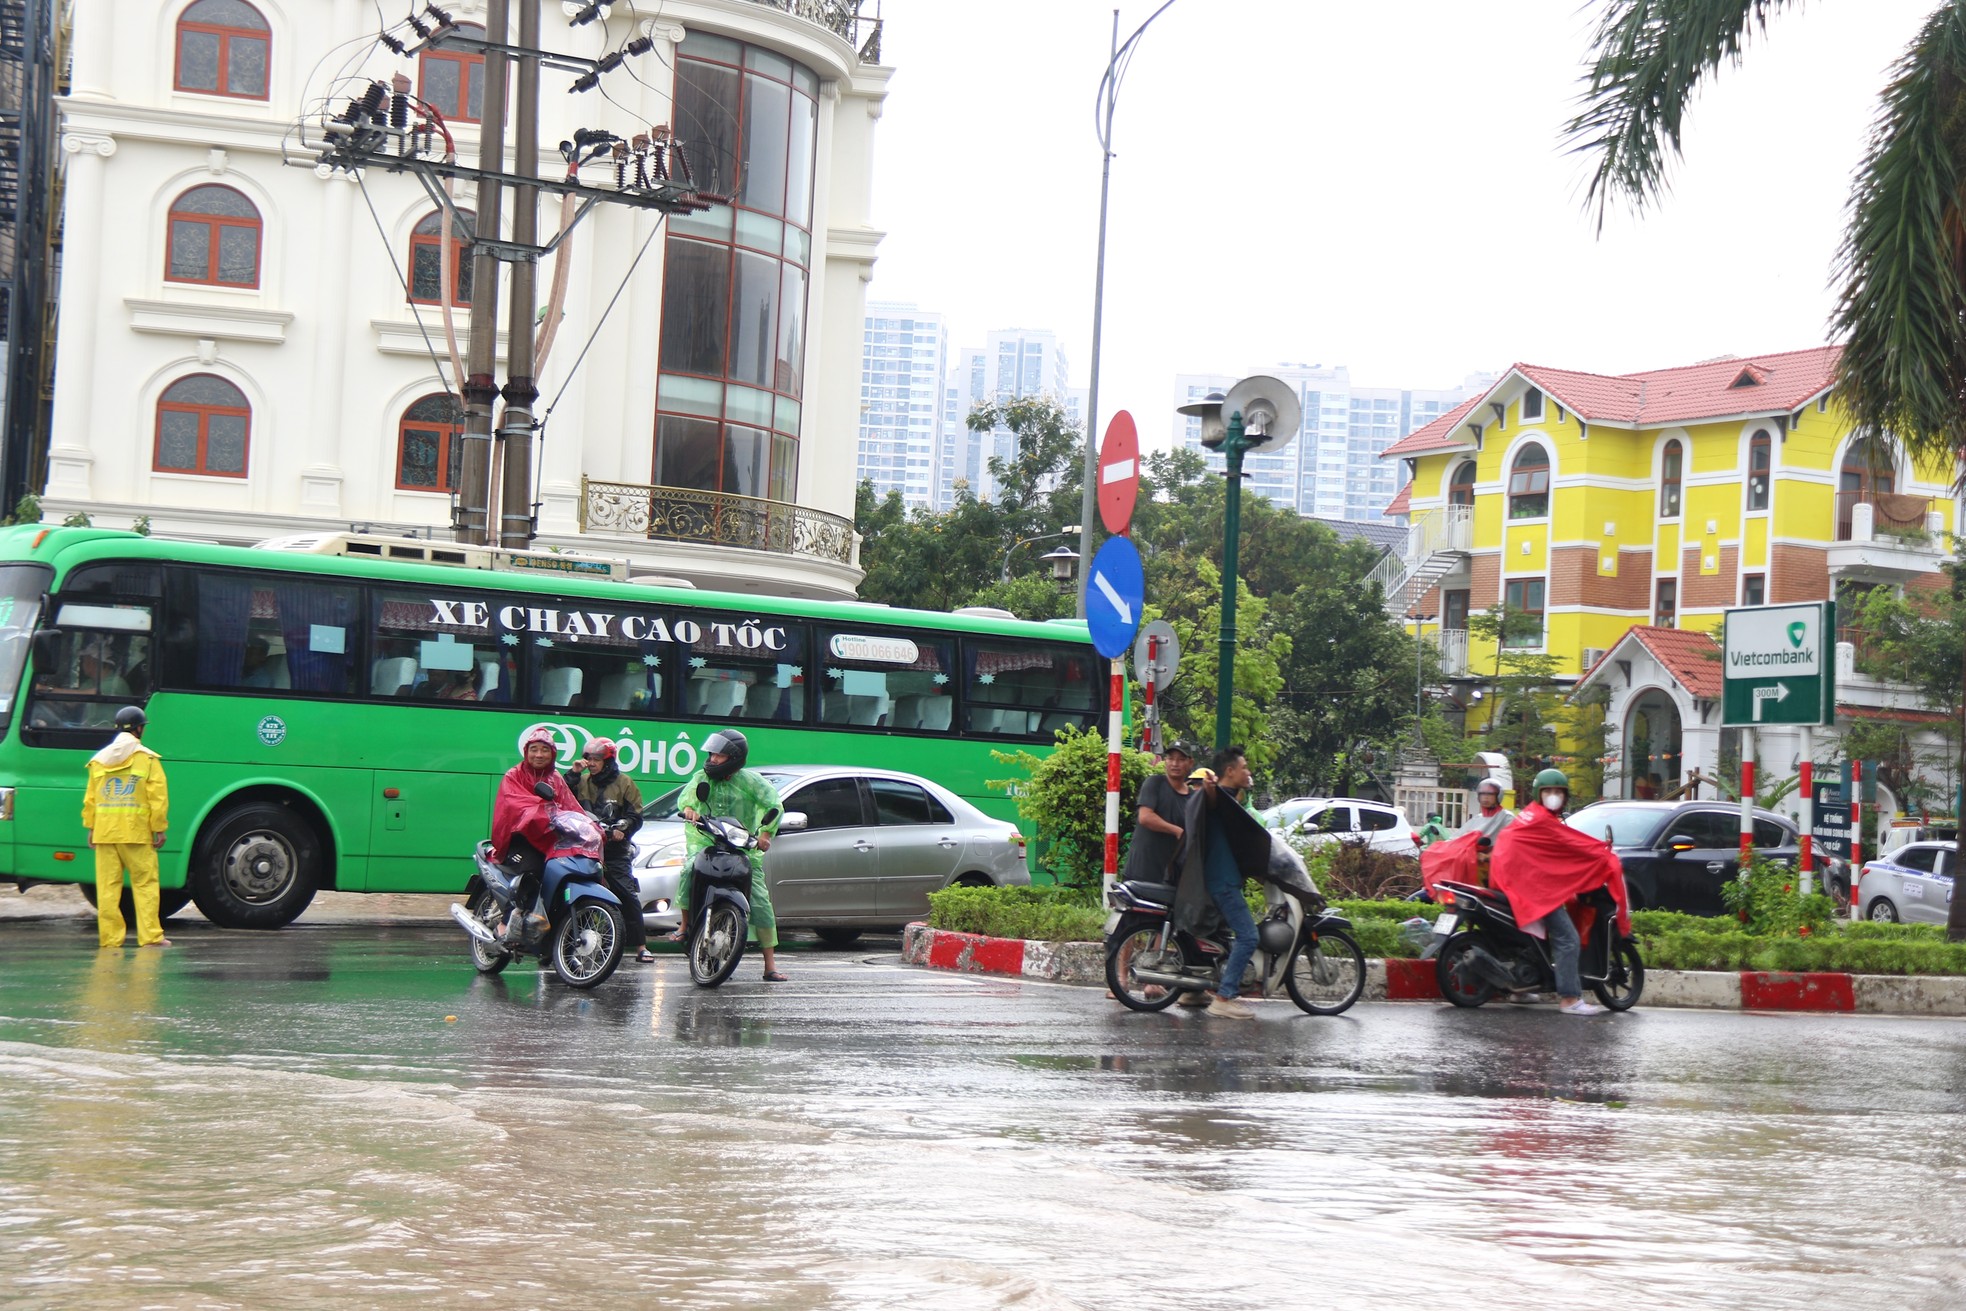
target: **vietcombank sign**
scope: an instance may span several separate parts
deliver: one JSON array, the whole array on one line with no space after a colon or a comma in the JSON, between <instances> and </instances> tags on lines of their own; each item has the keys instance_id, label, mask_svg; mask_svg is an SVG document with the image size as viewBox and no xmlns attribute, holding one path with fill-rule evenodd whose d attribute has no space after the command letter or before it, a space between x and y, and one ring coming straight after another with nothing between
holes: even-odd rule
<instances>
[{"instance_id":1,"label":"vietcombank sign","mask_svg":"<svg viewBox=\"0 0 1966 1311\"><path fill-rule=\"evenodd\" d=\"M1832 722L1834 702L1833 655L1834 605L1831 601L1806 604L1735 609L1725 612L1723 640L1724 681L1723 724L1730 727L1768 725L1820 725Z\"/></svg>"}]
</instances>

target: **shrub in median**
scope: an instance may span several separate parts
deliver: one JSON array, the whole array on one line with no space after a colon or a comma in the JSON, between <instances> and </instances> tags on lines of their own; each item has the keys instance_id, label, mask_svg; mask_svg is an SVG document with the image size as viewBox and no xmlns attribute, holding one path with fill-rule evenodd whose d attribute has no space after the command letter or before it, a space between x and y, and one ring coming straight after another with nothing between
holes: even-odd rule
<instances>
[{"instance_id":1,"label":"shrub in median","mask_svg":"<svg viewBox=\"0 0 1966 1311\"><path fill-rule=\"evenodd\" d=\"M1096 889L1041 887L953 887L929 895L931 928L989 936L1046 941L1096 941L1103 937L1105 914L1098 905Z\"/></svg>"}]
</instances>

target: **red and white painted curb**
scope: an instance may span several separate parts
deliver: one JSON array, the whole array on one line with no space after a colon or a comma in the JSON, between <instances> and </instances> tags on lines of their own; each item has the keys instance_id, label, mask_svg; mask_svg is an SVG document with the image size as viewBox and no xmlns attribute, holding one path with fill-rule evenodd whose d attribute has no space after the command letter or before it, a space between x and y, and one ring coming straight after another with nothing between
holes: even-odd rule
<instances>
[{"instance_id":1,"label":"red and white painted curb","mask_svg":"<svg viewBox=\"0 0 1966 1311\"><path fill-rule=\"evenodd\" d=\"M1839 973L1707 972L1648 970L1641 1006L1789 1012L1966 1016L1966 977L1866 975ZM1103 944L1095 942L1054 943L996 938L934 929L916 922L904 931L903 958L907 963L958 972L1015 976L1063 983L1104 986ZM1366 1000L1441 1002L1433 961L1390 959L1368 961Z\"/></svg>"}]
</instances>

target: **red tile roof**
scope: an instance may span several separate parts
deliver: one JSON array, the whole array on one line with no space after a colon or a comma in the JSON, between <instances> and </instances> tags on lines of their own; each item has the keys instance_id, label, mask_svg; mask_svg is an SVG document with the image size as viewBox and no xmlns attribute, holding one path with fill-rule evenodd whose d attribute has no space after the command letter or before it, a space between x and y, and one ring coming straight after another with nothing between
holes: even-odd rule
<instances>
[{"instance_id":1,"label":"red tile roof","mask_svg":"<svg viewBox=\"0 0 1966 1311\"><path fill-rule=\"evenodd\" d=\"M1836 710L1839 715L1861 719L1916 724L1942 724L1950 722L1950 717L1944 713L1918 710L1869 707L1838 702Z\"/></svg>"},{"instance_id":2,"label":"red tile roof","mask_svg":"<svg viewBox=\"0 0 1966 1311\"><path fill-rule=\"evenodd\" d=\"M1400 490L1389 504L1381 513L1386 516L1392 516L1408 514L1410 510L1412 483L1410 479Z\"/></svg>"},{"instance_id":3,"label":"red tile roof","mask_svg":"<svg viewBox=\"0 0 1966 1311\"><path fill-rule=\"evenodd\" d=\"M1723 678L1719 646L1708 633L1647 625L1634 625L1614 643L1600 660L1585 671L1579 683L1580 688L1600 668L1604 666L1627 640L1636 639L1692 697L1716 701L1721 696Z\"/></svg>"},{"instance_id":4,"label":"red tile roof","mask_svg":"<svg viewBox=\"0 0 1966 1311\"><path fill-rule=\"evenodd\" d=\"M1793 410L1829 388L1841 348L1831 346L1744 358L1719 359L1698 364L1620 375L1601 375L1518 363L1514 368L1583 419L1656 426L1742 414Z\"/></svg>"},{"instance_id":5,"label":"red tile roof","mask_svg":"<svg viewBox=\"0 0 1966 1311\"><path fill-rule=\"evenodd\" d=\"M1379 458L1396 458L1472 446L1471 439L1454 435L1468 414L1486 393L1482 393L1472 397L1389 446Z\"/></svg>"},{"instance_id":6,"label":"red tile roof","mask_svg":"<svg viewBox=\"0 0 1966 1311\"><path fill-rule=\"evenodd\" d=\"M1501 382L1391 445L1380 458L1406 457L1462 448L1473 444L1458 432L1469 413L1516 374L1531 380L1557 403L1587 421L1620 423L1651 427L1723 418L1739 414L1793 411L1829 388L1841 348L1830 346L1744 358L1731 358L1624 375L1606 375L1518 363L1505 372Z\"/></svg>"}]
</instances>

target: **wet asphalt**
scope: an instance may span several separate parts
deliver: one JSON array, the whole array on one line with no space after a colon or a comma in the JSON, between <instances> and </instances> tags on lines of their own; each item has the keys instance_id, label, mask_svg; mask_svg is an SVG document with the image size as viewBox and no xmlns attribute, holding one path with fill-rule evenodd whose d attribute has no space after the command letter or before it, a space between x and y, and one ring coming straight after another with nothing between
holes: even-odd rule
<instances>
[{"instance_id":1,"label":"wet asphalt","mask_svg":"<svg viewBox=\"0 0 1966 1311\"><path fill-rule=\"evenodd\" d=\"M525 963L488 978L470 969L462 934L423 902L379 919L350 897L274 934L222 932L194 919L172 923L173 950L95 952L91 920L69 909L0 920L0 1302L31 1306L659 1305L721 1307L1509 1306L1954 1309L1966 1301L1966 1023L1948 1020L1757 1015L1651 1009L1581 1021L1541 1008L1363 1005L1333 1020L1262 1002L1252 1024L1193 1014L1131 1015L1094 990L906 969L888 939L786 953L787 984L764 984L755 957L720 991L696 990L673 955L579 995Z\"/></svg>"}]
</instances>

